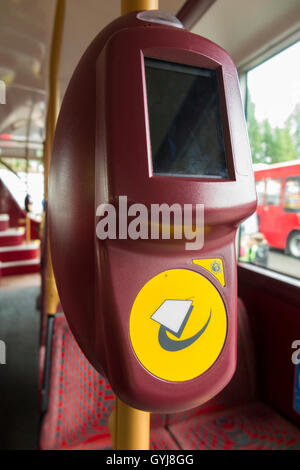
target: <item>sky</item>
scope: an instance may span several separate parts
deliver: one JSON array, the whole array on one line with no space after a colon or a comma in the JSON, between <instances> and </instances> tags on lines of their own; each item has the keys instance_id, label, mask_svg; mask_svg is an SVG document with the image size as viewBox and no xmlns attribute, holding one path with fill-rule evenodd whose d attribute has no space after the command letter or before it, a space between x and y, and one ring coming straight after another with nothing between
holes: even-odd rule
<instances>
[{"instance_id":1,"label":"sky","mask_svg":"<svg viewBox=\"0 0 300 470\"><path fill-rule=\"evenodd\" d=\"M297 43L260 65L248 72L248 87L251 98L255 105L255 114L258 121L261 122L265 119L268 119L272 127L284 127L285 121L293 111L297 103L300 103L300 40Z\"/></svg>"}]
</instances>

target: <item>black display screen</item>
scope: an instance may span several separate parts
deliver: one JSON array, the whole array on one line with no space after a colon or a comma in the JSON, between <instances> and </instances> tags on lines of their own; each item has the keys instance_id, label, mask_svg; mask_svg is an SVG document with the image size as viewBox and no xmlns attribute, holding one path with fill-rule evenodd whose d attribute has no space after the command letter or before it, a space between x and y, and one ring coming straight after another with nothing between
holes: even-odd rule
<instances>
[{"instance_id":1,"label":"black display screen","mask_svg":"<svg viewBox=\"0 0 300 470\"><path fill-rule=\"evenodd\" d=\"M152 153L153 169L153 175L206 177L227 179L228 175L221 115L217 74L216 70L189 66L158 60L145 58L145 65Z\"/></svg>"}]
</instances>

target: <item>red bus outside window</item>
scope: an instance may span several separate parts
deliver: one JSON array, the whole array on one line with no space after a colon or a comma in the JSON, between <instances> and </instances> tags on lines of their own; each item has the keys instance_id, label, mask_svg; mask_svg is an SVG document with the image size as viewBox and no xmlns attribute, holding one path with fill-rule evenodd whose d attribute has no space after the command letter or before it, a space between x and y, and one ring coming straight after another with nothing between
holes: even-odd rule
<instances>
[{"instance_id":1,"label":"red bus outside window","mask_svg":"<svg viewBox=\"0 0 300 470\"><path fill-rule=\"evenodd\" d=\"M264 234L270 246L276 248L284 250L289 254L300 259L300 160L291 162L269 165L266 169L255 170L255 177L258 196L258 207L257 211L259 223L259 231Z\"/></svg>"}]
</instances>

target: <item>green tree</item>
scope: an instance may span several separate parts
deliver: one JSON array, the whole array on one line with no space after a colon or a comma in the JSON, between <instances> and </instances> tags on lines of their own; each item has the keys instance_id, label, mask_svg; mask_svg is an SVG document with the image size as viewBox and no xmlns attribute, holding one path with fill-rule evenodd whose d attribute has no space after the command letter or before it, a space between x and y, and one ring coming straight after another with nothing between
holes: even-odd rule
<instances>
[{"instance_id":1,"label":"green tree","mask_svg":"<svg viewBox=\"0 0 300 470\"><path fill-rule=\"evenodd\" d=\"M262 137L259 124L256 119L255 114L255 106L251 99L250 93L248 99L247 111L247 115L248 131L251 149L253 163L257 163L261 162L262 154Z\"/></svg>"},{"instance_id":2,"label":"green tree","mask_svg":"<svg viewBox=\"0 0 300 470\"><path fill-rule=\"evenodd\" d=\"M296 158L300 158L300 103L298 103L295 108L289 119L291 129L294 140L296 150L297 154Z\"/></svg>"},{"instance_id":3,"label":"green tree","mask_svg":"<svg viewBox=\"0 0 300 470\"><path fill-rule=\"evenodd\" d=\"M262 124L262 157L261 159L262 163L274 163L277 161L276 158L276 145L274 136L274 132L268 120L264 120Z\"/></svg>"},{"instance_id":4,"label":"green tree","mask_svg":"<svg viewBox=\"0 0 300 470\"><path fill-rule=\"evenodd\" d=\"M283 129L279 128L275 128L274 132L272 162L273 163L288 161L294 160L297 155L296 147L292 135L291 128L289 119Z\"/></svg>"},{"instance_id":5,"label":"green tree","mask_svg":"<svg viewBox=\"0 0 300 470\"><path fill-rule=\"evenodd\" d=\"M260 123L257 120L255 114L255 105L252 101L249 94L247 109L247 118L249 138L251 147L253 163L265 163L269 164L290 161L300 157L300 103L296 106L294 111L286 122L284 128L273 128L267 119Z\"/></svg>"}]
</instances>

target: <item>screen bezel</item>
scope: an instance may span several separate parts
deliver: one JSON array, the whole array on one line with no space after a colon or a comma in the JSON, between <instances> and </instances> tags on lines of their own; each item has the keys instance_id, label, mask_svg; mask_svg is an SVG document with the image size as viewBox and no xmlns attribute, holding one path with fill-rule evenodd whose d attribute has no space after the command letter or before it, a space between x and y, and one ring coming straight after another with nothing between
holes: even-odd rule
<instances>
[{"instance_id":1,"label":"screen bezel","mask_svg":"<svg viewBox=\"0 0 300 470\"><path fill-rule=\"evenodd\" d=\"M222 135L222 143L224 147L224 160L227 176L225 177L221 175L214 174L195 174L187 173L155 172L153 168L154 164L153 159L151 132L150 119L148 103L148 89L147 78L146 80L147 104L148 122L150 133L151 162L152 170L152 176L159 176L177 178L188 178L216 180L218 181L223 180L227 181L231 179L229 173L225 141L224 125L221 108L220 92L219 85L218 73L216 69L193 66L187 64L183 64L144 56L144 72L146 77L146 66L160 70L166 70L172 72L180 72L184 74L195 75L193 76L211 77L210 71L214 71L217 79L217 85L218 97L217 110L220 120L220 128Z\"/></svg>"},{"instance_id":2,"label":"screen bezel","mask_svg":"<svg viewBox=\"0 0 300 470\"><path fill-rule=\"evenodd\" d=\"M227 182L236 180L236 176L230 136L230 129L227 111L225 93L223 74L222 66L218 64L215 68L206 64L200 65L187 62L180 62L178 59L174 60L151 53L148 51L144 51L140 53L143 66L143 81L145 112L145 120L147 131L148 165L150 178L166 179L177 180L209 182ZM203 68L216 71L217 81L219 96L219 102L221 118L221 122L225 152L225 159L228 176L225 178L221 176L211 175L188 175L164 173L154 173L153 166L150 123L148 105L148 99L146 75L146 61L150 59L167 63L174 63L174 69L172 66L171 70L175 70L176 65L181 72L183 68L186 70L190 69L195 70Z\"/></svg>"}]
</instances>

